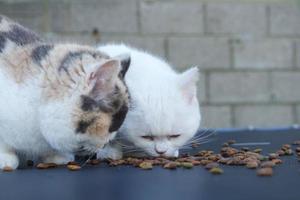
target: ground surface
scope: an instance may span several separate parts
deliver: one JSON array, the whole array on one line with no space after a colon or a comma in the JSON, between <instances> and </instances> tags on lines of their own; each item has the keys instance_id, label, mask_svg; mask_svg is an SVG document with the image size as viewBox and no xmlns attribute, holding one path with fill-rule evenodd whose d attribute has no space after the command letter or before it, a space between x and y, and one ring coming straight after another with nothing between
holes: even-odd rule
<instances>
[{"instance_id":1,"label":"ground surface","mask_svg":"<svg viewBox=\"0 0 300 200\"><path fill-rule=\"evenodd\" d=\"M20 199L25 200L33 199L52 200L61 199L68 200L91 199L102 199L107 200L122 199L131 200L176 199L201 200L220 199L241 200L266 199L279 200L286 199L291 200L300 198L299 181L300 183L300 162L298 162L296 156L283 157L284 164L275 167L273 177L257 177L255 171L247 169L243 167L223 166L224 174L220 175L213 175L209 173L202 167L197 167L191 170L186 169L166 170L156 166L153 170L146 171L129 166L107 167L104 163L97 166L86 166L82 170L73 172L69 171L65 168L51 169L47 170L27 169L22 169L12 172L0 172L0 199L10 200L11 199ZM219 150L221 144L229 139L234 139L239 143L259 142L266 143L271 143L268 145L250 146L252 148L259 147L264 149L264 152L271 152L277 150L284 143L290 143L295 140L300 138L300 130L275 130L271 131L234 131L218 132L213 142L201 146L199 149L206 149Z\"/></svg>"}]
</instances>

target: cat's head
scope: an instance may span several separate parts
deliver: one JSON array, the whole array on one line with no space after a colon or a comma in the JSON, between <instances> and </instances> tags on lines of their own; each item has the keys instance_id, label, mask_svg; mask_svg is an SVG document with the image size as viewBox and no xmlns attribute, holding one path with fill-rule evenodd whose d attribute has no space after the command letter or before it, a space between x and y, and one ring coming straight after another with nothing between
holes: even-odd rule
<instances>
[{"instance_id":1,"label":"cat's head","mask_svg":"<svg viewBox=\"0 0 300 200\"><path fill-rule=\"evenodd\" d=\"M178 157L178 150L190 140L196 133L200 125L201 116L200 114L196 91L196 84L199 76L197 67L188 70L180 74L171 74L162 78L160 77L154 80L149 84L145 84L143 92L142 90L137 91L133 88L134 81L128 80L130 90L132 97L132 108L128 113L124 123L120 130L122 134L120 137L124 137L134 144L139 150L142 150L151 156L157 156Z\"/></svg>"},{"instance_id":2,"label":"cat's head","mask_svg":"<svg viewBox=\"0 0 300 200\"><path fill-rule=\"evenodd\" d=\"M94 59L98 56L91 55L82 55L81 58L68 63L70 66L65 68L69 70L62 70L61 74L65 74L65 80L59 80L64 84L69 85L68 93L61 98L53 99L48 100L42 107L41 113L42 117L41 123L44 135L46 139L55 150L71 153L79 155L86 155L95 152L98 148L102 148L106 144L113 138L123 122L127 113L129 105L129 95L124 81L124 77L130 64L130 56L125 56L114 58L100 58Z\"/></svg>"}]
</instances>

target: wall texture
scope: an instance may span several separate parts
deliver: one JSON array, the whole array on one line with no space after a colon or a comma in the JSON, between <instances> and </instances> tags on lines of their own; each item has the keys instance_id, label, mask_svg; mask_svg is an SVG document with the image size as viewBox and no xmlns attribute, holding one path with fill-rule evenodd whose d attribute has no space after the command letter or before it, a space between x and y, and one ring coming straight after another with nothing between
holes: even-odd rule
<instances>
[{"instance_id":1,"label":"wall texture","mask_svg":"<svg viewBox=\"0 0 300 200\"><path fill-rule=\"evenodd\" d=\"M70 41L94 45L99 42L120 41L142 48L168 59L180 72L192 65L198 65L202 72L199 84L199 96L202 106L205 127L244 127L250 125L262 127L291 125L300 122L300 3L286 0L282 1L233 0L229 1L179 0L68 0L61 1L49 0L43 1L31 0L0 0L0 13L15 19L38 32L50 41Z\"/></svg>"}]
</instances>

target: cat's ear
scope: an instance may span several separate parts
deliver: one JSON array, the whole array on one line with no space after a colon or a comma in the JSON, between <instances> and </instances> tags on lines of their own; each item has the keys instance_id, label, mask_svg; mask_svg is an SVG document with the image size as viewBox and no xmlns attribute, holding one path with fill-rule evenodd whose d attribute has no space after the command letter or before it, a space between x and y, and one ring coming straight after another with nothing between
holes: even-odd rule
<instances>
[{"instance_id":1,"label":"cat's ear","mask_svg":"<svg viewBox=\"0 0 300 200\"><path fill-rule=\"evenodd\" d=\"M180 74L180 85L181 91L182 91L184 96L188 101L190 104L195 97L196 99L197 91L197 85L196 85L199 79L199 72L198 67L193 67Z\"/></svg>"},{"instance_id":2,"label":"cat's ear","mask_svg":"<svg viewBox=\"0 0 300 200\"><path fill-rule=\"evenodd\" d=\"M126 73L128 70L131 63L131 59L130 54L126 53L127 54L122 54L115 57L113 58L119 60L120 60L121 65L121 69L119 74L121 78L124 78Z\"/></svg>"},{"instance_id":3,"label":"cat's ear","mask_svg":"<svg viewBox=\"0 0 300 200\"><path fill-rule=\"evenodd\" d=\"M92 86L92 90L91 93L92 97L96 98L97 100L97 97L102 96L100 95L106 92L104 91L110 90L110 88L114 85L115 81L117 78L120 71L120 61L118 60L112 59L110 60L109 60L104 63L100 64L94 69L96 69L95 71L90 73L88 80L88 84Z\"/></svg>"}]
</instances>

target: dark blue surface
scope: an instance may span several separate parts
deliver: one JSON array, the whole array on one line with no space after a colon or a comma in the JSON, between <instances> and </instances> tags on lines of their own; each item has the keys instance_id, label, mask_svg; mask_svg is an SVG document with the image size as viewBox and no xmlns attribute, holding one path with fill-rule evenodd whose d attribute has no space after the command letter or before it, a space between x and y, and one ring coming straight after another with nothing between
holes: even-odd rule
<instances>
[{"instance_id":1,"label":"dark blue surface","mask_svg":"<svg viewBox=\"0 0 300 200\"><path fill-rule=\"evenodd\" d=\"M300 179L300 163L297 162L296 156L290 156L283 159L285 163L276 167L274 171L274 176L270 177L257 177L255 170L250 170L243 167L223 166L224 174L218 176L212 175L200 166L190 170L184 169L179 169L171 171L156 167L152 170L146 171L129 166L107 167L104 163L97 166L86 166L82 170L73 172L63 168L45 170L29 169L22 169L9 173L0 172L0 200L16 199L25 200L33 199L50 200L63 199L68 200L91 199L98 199L111 200L115 199L138 200L168 199L173 200L180 199L211 200L219 199L238 200L269 199L287 200L300 199L300 191L299 187ZM214 138L213 142L203 145L196 150L203 149L219 150L221 144L229 139L234 139L238 142L270 142L270 145L258 146L251 146L251 148L261 147L268 152L277 150L284 143L290 143L295 140L300 138L300 130L247 131L224 132L219 132Z\"/></svg>"}]
</instances>

